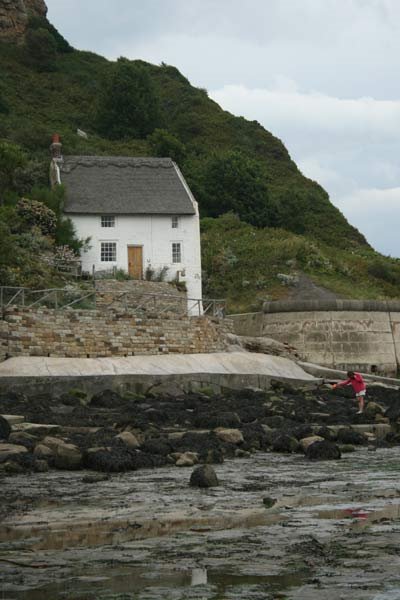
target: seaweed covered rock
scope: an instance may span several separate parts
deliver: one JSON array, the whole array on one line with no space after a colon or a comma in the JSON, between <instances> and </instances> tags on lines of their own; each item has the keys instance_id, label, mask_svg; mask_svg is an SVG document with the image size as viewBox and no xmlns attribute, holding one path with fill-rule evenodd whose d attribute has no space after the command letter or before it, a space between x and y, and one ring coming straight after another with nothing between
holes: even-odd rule
<instances>
[{"instance_id":1,"label":"seaweed covered rock","mask_svg":"<svg viewBox=\"0 0 400 600\"><path fill-rule=\"evenodd\" d=\"M308 446L305 452L306 457L311 460L336 460L341 458L341 453L338 445L334 443L327 440L322 441L317 441Z\"/></svg>"},{"instance_id":2,"label":"seaweed covered rock","mask_svg":"<svg viewBox=\"0 0 400 600\"><path fill-rule=\"evenodd\" d=\"M209 465L203 465L196 468L192 473L190 479L190 486L195 487L205 488L218 486L219 482L216 474L214 469Z\"/></svg>"},{"instance_id":3,"label":"seaweed covered rock","mask_svg":"<svg viewBox=\"0 0 400 600\"><path fill-rule=\"evenodd\" d=\"M122 401L122 397L118 393L111 390L106 389L94 395L93 396L90 401L90 407L107 408L112 408L119 405Z\"/></svg>"},{"instance_id":4,"label":"seaweed covered rock","mask_svg":"<svg viewBox=\"0 0 400 600\"><path fill-rule=\"evenodd\" d=\"M11 427L7 420L4 417L0 416L0 440L6 440L8 439L11 432Z\"/></svg>"},{"instance_id":5,"label":"seaweed covered rock","mask_svg":"<svg viewBox=\"0 0 400 600\"><path fill-rule=\"evenodd\" d=\"M361 445L367 445L368 441L367 437L362 433L355 430L351 428L340 428L337 433L337 441L342 444Z\"/></svg>"},{"instance_id":6,"label":"seaweed covered rock","mask_svg":"<svg viewBox=\"0 0 400 600\"><path fill-rule=\"evenodd\" d=\"M296 438L286 434L283 434L276 436L272 443L272 450L276 452L292 453L298 451L299 443Z\"/></svg>"}]
</instances>

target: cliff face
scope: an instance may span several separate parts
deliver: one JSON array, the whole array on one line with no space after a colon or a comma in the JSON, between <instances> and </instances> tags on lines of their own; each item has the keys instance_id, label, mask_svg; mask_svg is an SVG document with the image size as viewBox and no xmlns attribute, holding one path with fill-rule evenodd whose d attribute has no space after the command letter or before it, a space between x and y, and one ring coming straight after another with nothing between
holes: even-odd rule
<instances>
[{"instance_id":1,"label":"cliff face","mask_svg":"<svg viewBox=\"0 0 400 600\"><path fill-rule=\"evenodd\" d=\"M47 13L47 7L44 0L0 0L0 40L22 43L28 20L31 15L45 17Z\"/></svg>"}]
</instances>

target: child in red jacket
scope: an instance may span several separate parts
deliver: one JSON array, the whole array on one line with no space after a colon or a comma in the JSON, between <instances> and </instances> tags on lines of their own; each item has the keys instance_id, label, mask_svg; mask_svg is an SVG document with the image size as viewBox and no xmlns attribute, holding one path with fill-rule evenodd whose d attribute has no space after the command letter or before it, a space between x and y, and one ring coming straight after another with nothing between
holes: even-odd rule
<instances>
[{"instance_id":1,"label":"child in red jacket","mask_svg":"<svg viewBox=\"0 0 400 600\"><path fill-rule=\"evenodd\" d=\"M333 385L331 389L334 389L348 385L351 385L355 393L359 406L359 410L357 414L362 414L364 410L364 401L366 393L366 385L360 373L349 371L347 374L348 378L347 380Z\"/></svg>"}]
</instances>

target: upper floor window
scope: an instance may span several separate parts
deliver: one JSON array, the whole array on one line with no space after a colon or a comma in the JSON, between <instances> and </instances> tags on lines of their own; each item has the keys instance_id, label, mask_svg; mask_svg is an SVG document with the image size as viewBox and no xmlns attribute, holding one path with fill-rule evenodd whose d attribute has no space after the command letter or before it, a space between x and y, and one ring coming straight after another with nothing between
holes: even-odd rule
<instances>
[{"instance_id":1,"label":"upper floor window","mask_svg":"<svg viewBox=\"0 0 400 600\"><path fill-rule=\"evenodd\" d=\"M181 263L182 261L182 252L181 243L179 242L175 242L173 243L172 244L172 262L175 263Z\"/></svg>"},{"instance_id":2,"label":"upper floor window","mask_svg":"<svg viewBox=\"0 0 400 600\"><path fill-rule=\"evenodd\" d=\"M101 218L101 227L115 227L115 216L111 215L102 215Z\"/></svg>"},{"instance_id":3,"label":"upper floor window","mask_svg":"<svg viewBox=\"0 0 400 600\"><path fill-rule=\"evenodd\" d=\"M117 246L116 242L101 242L101 262L115 262L116 260L116 246Z\"/></svg>"},{"instance_id":4,"label":"upper floor window","mask_svg":"<svg viewBox=\"0 0 400 600\"><path fill-rule=\"evenodd\" d=\"M179 226L179 217L177 216L172 216L171 221L171 227L174 228L178 228Z\"/></svg>"}]
</instances>

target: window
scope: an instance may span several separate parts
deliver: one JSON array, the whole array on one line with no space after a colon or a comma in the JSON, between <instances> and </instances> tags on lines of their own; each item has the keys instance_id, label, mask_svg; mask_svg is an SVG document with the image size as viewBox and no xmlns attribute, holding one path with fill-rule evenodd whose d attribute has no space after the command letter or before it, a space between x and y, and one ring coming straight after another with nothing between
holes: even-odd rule
<instances>
[{"instance_id":1,"label":"window","mask_svg":"<svg viewBox=\"0 0 400 600\"><path fill-rule=\"evenodd\" d=\"M101 242L101 262L115 262L116 260L116 242Z\"/></svg>"},{"instance_id":2,"label":"window","mask_svg":"<svg viewBox=\"0 0 400 600\"><path fill-rule=\"evenodd\" d=\"M179 226L179 217L177 216L173 216L171 220L171 227L174 228L178 228Z\"/></svg>"},{"instance_id":3,"label":"window","mask_svg":"<svg viewBox=\"0 0 400 600\"><path fill-rule=\"evenodd\" d=\"M172 243L172 262L175 263L181 263L181 254L182 256L181 249L181 243L179 242L176 242Z\"/></svg>"},{"instance_id":4,"label":"window","mask_svg":"<svg viewBox=\"0 0 400 600\"><path fill-rule=\"evenodd\" d=\"M106 215L102 215L104 216L101 216L101 227L115 227L115 216Z\"/></svg>"}]
</instances>

